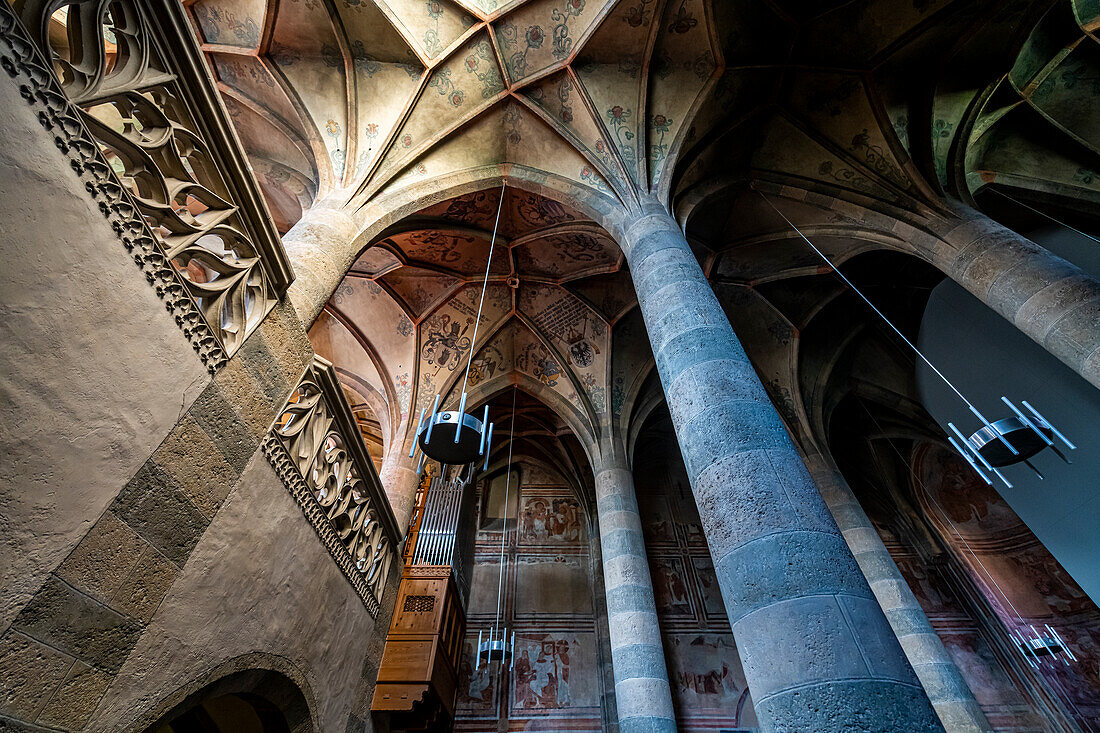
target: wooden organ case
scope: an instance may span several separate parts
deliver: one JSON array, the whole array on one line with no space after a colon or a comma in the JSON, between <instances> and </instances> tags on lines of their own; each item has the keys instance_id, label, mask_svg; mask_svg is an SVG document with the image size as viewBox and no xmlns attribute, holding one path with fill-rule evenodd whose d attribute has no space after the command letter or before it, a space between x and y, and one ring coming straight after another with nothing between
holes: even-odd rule
<instances>
[{"instance_id":1,"label":"wooden organ case","mask_svg":"<svg viewBox=\"0 0 1100 733\"><path fill-rule=\"evenodd\" d=\"M372 703L372 713L377 718L387 718L391 731L440 731L449 729L454 717L459 667L466 624L464 607L468 598L469 576L472 564L472 533L463 514L473 511L463 497L468 482L458 479L446 480L426 474L419 488L413 517L403 552L404 565L394 612L383 653Z\"/></svg>"}]
</instances>

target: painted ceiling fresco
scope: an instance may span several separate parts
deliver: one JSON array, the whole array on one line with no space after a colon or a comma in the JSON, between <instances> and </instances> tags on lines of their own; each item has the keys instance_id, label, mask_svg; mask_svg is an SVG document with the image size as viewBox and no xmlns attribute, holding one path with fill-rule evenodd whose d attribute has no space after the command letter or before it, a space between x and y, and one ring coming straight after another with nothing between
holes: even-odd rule
<instances>
[{"instance_id":1,"label":"painted ceiling fresco","mask_svg":"<svg viewBox=\"0 0 1100 733\"><path fill-rule=\"evenodd\" d=\"M754 178L912 207L931 206L945 191L961 197L987 182L1100 198L1095 120L1098 15L1096 3L980 0L401 0L194 0L187 4L215 77L280 229L290 228L318 196L332 194L352 207L505 169L568 191L584 210L614 211L653 193L673 204L716 182ZM499 378L528 380L592 428L630 402L650 358L627 274L613 239L576 209L509 189L484 310L472 340L497 193L483 191L442 202L396 224L366 250L330 303L336 328L346 328L370 355L392 431L439 393L451 399L472 348L474 388ZM719 237L693 240L712 278L751 283L818 266L766 209L731 197L724 201ZM798 204L787 202L783 211L799 223ZM838 239L834 256L854 256ZM821 223L820 209L805 216Z\"/></svg>"},{"instance_id":2,"label":"painted ceiling fresco","mask_svg":"<svg viewBox=\"0 0 1100 733\"><path fill-rule=\"evenodd\" d=\"M1071 164L1077 147L1097 156L1098 132L1088 110L1096 97L1098 12L1093 3L1077 2L1021 40L1021 28L1031 29L1049 3L1032 0L853 0L819 3L793 0L201 0L187 3L215 77L279 226L288 229L316 197L332 191L357 204L418 184L507 164L570 183L577 194L608 205L629 205L650 190L664 197L707 179L750 172L833 186L891 201L927 198L949 184L946 159L957 137L978 149L964 167L982 184L996 171L1095 192L1100 186L1092 165ZM1021 49L1019 60L996 94L988 94L990 73L1013 65L990 48ZM1044 173L1039 153L1058 154L1063 162ZM979 124L968 118L976 99L985 111Z\"/></svg>"},{"instance_id":3,"label":"painted ceiling fresco","mask_svg":"<svg viewBox=\"0 0 1100 733\"><path fill-rule=\"evenodd\" d=\"M382 234L353 266L346 283L380 289L399 307L419 348L413 414L430 407L437 393L453 402L461 389L471 347L475 350L468 381L468 392L504 380L525 378L531 388L553 393L591 427L610 409L609 394L612 328L636 303L620 249L610 235L580 212L541 196L507 187L491 263L488 254L501 191L480 191L435 204ZM488 284L484 304L480 303L481 285L488 265ZM366 319L356 326L368 333L378 327ZM474 344L474 326L480 304L481 315Z\"/></svg>"}]
</instances>

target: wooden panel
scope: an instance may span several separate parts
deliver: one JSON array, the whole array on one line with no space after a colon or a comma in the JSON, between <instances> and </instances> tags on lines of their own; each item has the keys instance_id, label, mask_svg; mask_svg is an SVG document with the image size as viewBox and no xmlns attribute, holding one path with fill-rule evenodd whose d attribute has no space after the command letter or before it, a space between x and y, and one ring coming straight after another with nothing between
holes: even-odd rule
<instances>
[{"instance_id":1,"label":"wooden panel","mask_svg":"<svg viewBox=\"0 0 1100 733\"><path fill-rule=\"evenodd\" d=\"M443 715L449 722L453 718L457 685L457 666L460 644L465 632L465 616L449 566L410 566L405 569L399 588L396 606L379 670L372 711L391 715L391 722L409 728L437 726Z\"/></svg>"}]
</instances>

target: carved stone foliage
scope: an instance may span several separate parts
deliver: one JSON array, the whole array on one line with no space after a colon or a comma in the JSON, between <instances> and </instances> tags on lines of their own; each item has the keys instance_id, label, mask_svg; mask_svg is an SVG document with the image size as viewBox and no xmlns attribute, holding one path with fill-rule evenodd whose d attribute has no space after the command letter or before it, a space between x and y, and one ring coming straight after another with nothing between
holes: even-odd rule
<instances>
[{"instance_id":1,"label":"carved stone foliage","mask_svg":"<svg viewBox=\"0 0 1100 733\"><path fill-rule=\"evenodd\" d=\"M291 395L263 444L265 453L328 549L365 602L370 612L376 614L392 566L398 533L392 513L336 378L333 367L317 356Z\"/></svg>"},{"instance_id":2,"label":"carved stone foliage","mask_svg":"<svg viewBox=\"0 0 1100 733\"><path fill-rule=\"evenodd\" d=\"M165 39L174 7L164 11L162 4L127 0L25 0L14 4L69 100L75 103L105 162L137 206L158 246L228 357L232 355L273 306L290 281L285 252L270 228L258 223L267 219L266 211L243 208L260 200L247 194L256 184L232 166L232 155L226 155L227 127L217 125L221 110L204 103L203 88L210 81Z\"/></svg>"}]
</instances>

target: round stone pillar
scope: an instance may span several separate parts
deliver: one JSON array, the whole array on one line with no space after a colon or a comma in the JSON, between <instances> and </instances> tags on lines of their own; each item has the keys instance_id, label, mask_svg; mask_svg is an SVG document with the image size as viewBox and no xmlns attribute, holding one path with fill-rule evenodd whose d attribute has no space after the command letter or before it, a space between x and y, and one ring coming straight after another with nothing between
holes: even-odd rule
<instances>
[{"instance_id":1,"label":"round stone pillar","mask_svg":"<svg viewBox=\"0 0 1100 733\"><path fill-rule=\"evenodd\" d=\"M355 260L335 263L331 260L333 253L345 251L358 234L358 225L343 205L341 196L333 193L315 202L282 238L296 277L287 294L300 319L308 330L322 310L331 295Z\"/></svg>"},{"instance_id":2,"label":"round stone pillar","mask_svg":"<svg viewBox=\"0 0 1100 733\"><path fill-rule=\"evenodd\" d=\"M595 484L617 711L621 733L658 733L677 730L652 584L631 471L613 466L597 468Z\"/></svg>"},{"instance_id":3,"label":"round stone pillar","mask_svg":"<svg viewBox=\"0 0 1100 733\"><path fill-rule=\"evenodd\" d=\"M992 729L961 673L949 655L903 576L843 476L831 461L817 453L807 456L805 463L815 483L828 506L924 689L946 730L952 733L984 733Z\"/></svg>"},{"instance_id":4,"label":"round stone pillar","mask_svg":"<svg viewBox=\"0 0 1100 733\"><path fill-rule=\"evenodd\" d=\"M401 446L397 446L384 456L379 478L385 491L402 536L407 532L413 511L420 478L416 470L417 459L409 459L407 447L402 450Z\"/></svg>"},{"instance_id":5,"label":"round stone pillar","mask_svg":"<svg viewBox=\"0 0 1100 733\"><path fill-rule=\"evenodd\" d=\"M946 244L934 253L935 264L954 280L1095 386L1100 387L1100 282L1074 265L974 210L960 204L955 206L959 217L940 235Z\"/></svg>"},{"instance_id":6,"label":"round stone pillar","mask_svg":"<svg viewBox=\"0 0 1100 733\"><path fill-rule=\"evenodd\" d=\"M826 733L833 731L943 731L940 723L882 611L765 392L677 223L658 205L652 202L646 212L628 225L623 245L719 583L762 731Z\"/></svg>"}]
</instances>

